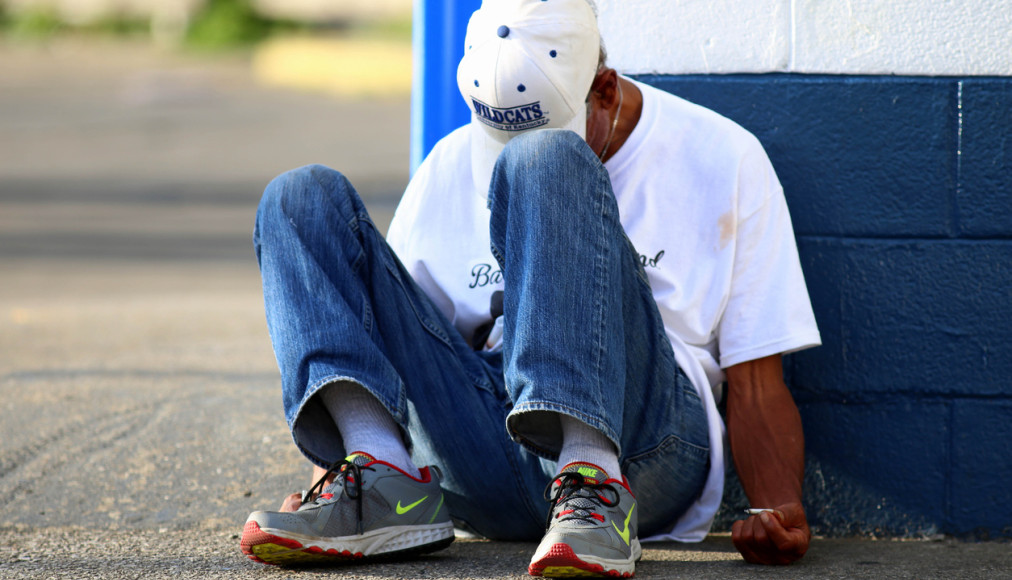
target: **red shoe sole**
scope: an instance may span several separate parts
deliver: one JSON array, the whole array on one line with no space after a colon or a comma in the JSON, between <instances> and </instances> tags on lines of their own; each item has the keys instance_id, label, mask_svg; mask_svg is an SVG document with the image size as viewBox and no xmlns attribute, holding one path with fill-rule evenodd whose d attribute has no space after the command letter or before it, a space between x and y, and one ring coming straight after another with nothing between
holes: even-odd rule
<instances>
[{"instance_id":1,"label":"red shoe sole","mask_svg":"<svg viewBox=\"0 0 1012 580\"><path fill-rule=\"evenodd\" d=\"M564 543L558 543L551 547L546 555L536 562L532 562L527 570L531 576L565 578L594 577L607 577L628 578L634 576L633 572L621 573L616 570L605 570L603 566L583 561L575 554L570 546Z\"/></svg>"},{"instance_id":2,"label":"red shoe sole","mask_svg":"<svg viewBox=\"0 0 1012 580\"><path fill-rule=\"evenodd\" d=\"M251 521L246 523L240 543L241 550L252 560L266 564L275 565L298 565L359 559L364 556L360 553L353 553L349 551L325 550L316 546L305 546L298 541L282 537L262 531L257 522Z\"/></svg>"}]
</instances>

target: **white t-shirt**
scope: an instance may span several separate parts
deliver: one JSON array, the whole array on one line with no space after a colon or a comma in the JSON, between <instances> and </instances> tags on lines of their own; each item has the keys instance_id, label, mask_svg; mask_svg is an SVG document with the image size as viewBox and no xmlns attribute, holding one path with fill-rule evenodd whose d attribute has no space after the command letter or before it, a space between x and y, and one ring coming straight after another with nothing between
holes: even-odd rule
<instances>
[{"instance_id":1,"label":"white t-shirt","mask_svg":"<svg viewBox=\"0 0 1012 580\"><path fill-rule=\"evenodd\" d=\"M649 539L699 541L707 534L722 497L725 463L725 429L717 408L725 378L723 368L774 354L790 352L821 344L800 266L791 221L779 182L759 141L740 126L714 112L642 83L635 83L644 96L641 120L618 152L606 164L619 207L621 223L641 257L677 360L700 394L708 416L711 454L709 476L698 500L666 533ZM489 249L489 215L484 192L475 192L471 177L468 129L463 126L440 141L416 171L392 220L387 239L410 273L467 340L477 327L488 320L491 293L502 288L501 272Z\"/></svg>"}]
</instances>

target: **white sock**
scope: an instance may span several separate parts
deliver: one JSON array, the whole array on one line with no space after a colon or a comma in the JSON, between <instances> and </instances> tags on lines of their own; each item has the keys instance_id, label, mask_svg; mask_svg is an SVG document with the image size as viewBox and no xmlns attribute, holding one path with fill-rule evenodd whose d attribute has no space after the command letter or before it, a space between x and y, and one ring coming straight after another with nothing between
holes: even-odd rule
<instances>
[{"instance_id":1,"label":"white sock","mask_svg":"<svg viewBox=\"0 0 1012 580\"><path fill-rule=\"evenodd\" d=\"M346 451L349 455L355 452L364 452L376 459L389 463L415 477L419 477L420 473L412 461L402 438L400 429L389 412L379 400L360 385L346 381L340 381L323 386L318 393L324 405L331 415L344 441Z\"/></svg>"},{"instance_id":2,"label":"white sock","mask_svg":"<svg viewBox=\"0 0 1012 580\"><path fill-rule=\"evenodd\" d=\"M584 462L592 464L602 469L612 478L621 480L621 474L615 445L602 432L575 418L564 414L559 414L563 435L563 441L558 462L559 471L572 462Z\"/></svg>"}]
</instances>

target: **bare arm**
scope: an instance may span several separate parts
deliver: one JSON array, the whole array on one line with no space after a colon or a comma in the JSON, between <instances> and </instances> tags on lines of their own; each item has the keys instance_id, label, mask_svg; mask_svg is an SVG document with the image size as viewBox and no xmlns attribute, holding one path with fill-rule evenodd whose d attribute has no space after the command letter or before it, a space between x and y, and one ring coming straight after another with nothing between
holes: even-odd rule
<instances>
[{"instance_id":1,"label":"bare arm","mask_svg":"<svg viewBox=\"0 0 1012 580\"><path fill-rule=\"evenodd\" d=\"M791 395L783 381L781 355L774 355L727 368L727 427L734 463L751 505L758 508L775 508L775 512L756 515L734 523L731 536L736 547L748 562L763 564L787 564L801 558L807 551L811 535L802 505L802 484L804 472L804 441L800 415Z\"/></svg>"}]
</instances>

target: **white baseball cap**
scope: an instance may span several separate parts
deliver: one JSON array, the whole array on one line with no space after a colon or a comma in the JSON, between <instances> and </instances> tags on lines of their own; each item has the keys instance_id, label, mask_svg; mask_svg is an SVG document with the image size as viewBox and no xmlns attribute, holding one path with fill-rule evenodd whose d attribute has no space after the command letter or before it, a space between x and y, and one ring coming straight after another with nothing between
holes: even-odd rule
<instances>
[{"instance_id":1,"label":"white baseball cap","mask_svg":"<svg viewBox=\"0 0 1012 580\"><path fill-rule=\"evenodd\" d=\"M523 132L544 128L570 129L584 138L586 129L586 100L596 73L600 44L596 15L587 0L483 0L481 7L470 18L465 39L465 53L457 69L458 88L471 110L471 147L472 175L476 187L483 197L487 194L494 164L509 139Z\"/></svg>"}]
</instances>

